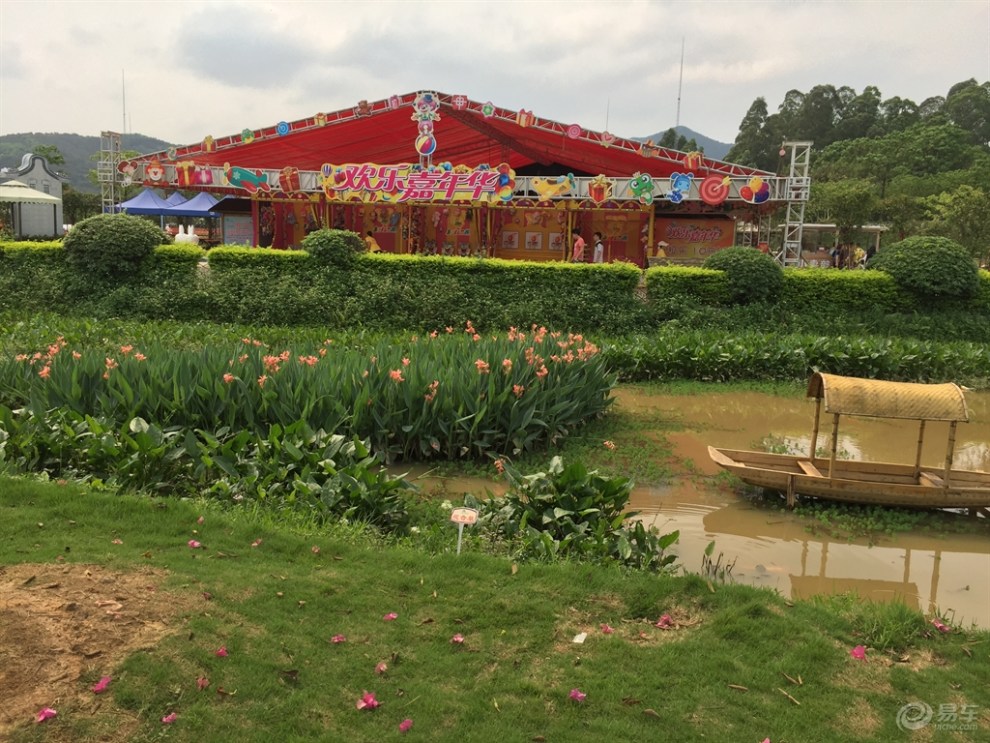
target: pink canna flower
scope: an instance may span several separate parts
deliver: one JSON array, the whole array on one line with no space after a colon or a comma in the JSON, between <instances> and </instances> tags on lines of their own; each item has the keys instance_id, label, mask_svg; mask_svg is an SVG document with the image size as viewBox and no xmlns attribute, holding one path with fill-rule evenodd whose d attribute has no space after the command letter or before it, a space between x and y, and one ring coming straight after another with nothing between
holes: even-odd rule
<instances>
[{"instance_id":1,"label":"pink canna flower","mask_svg":"<svg viewBox=\"0 0 990 743\"><path fill-rule=\"evenodd\" d=\"M373 710L380 706L380 702L375 697L374 693L371 693L364 691L361 698L356 703L356 708L359 710Z\"/></svg>"},{"instance_id":2,"label":"pink canna flower","mask_svg":"<svg viewBox=\"0 0 990 743\"><path fill-rule=\"evenodd\" d=\"M103 676L98 682L91 687L91 691L95 694L100 694L104 692L107 688L111 681L111 676Z\"/></svg>"},{"instance_id":3,"label":"pink canna flower","mask_svg":"<svg viewBox=\"0 0 990 743\"><path fill-rule=\"evenodd\" d=\"M175 722L177 718L177 714L173 712L160 719L163 724L171 724Z\"/></svg>"},{"instance_id":4,"label":"pink canna flower","mask_svg":"<svg viewBox=\"0 0 990 743\"><path fill-rule=\"evenodd\" d=\"M459 632L451 638L450 643L457 645L462 645L466 639Z\"/></svg>"},{"instance_id":5,"label":"pink canna flower","mask_svg":"<svg viewBox=\"0 0 990 743\"><path fill-rule=\"evenodd\" d=\"M406 719L399 723L399 729L401 733L404 733L411 729L413 725L413 721L407 717Z\"/></svg>"},{"instance_id":6,"label":"pink canna flower","mask_svg":"<svg viewBox=\"0 0 990 743\"><path fill-rule=\"evenodd\" d=\"M36 722L40 723L57 716L56 710L49 707L44 707L37 713L36 718Z\"/></svg>"},{"instance_id":7,"label":"pink canna flower","mask_svg":"<svg viewBox=\"0 0 990 743\"><path fill-rule=\"evenodd\" d=\"M214 654L218 657L227 657L229 653L226 646L222 646L216 650Z\"/></svg>"},{"instance_id":8,"label":"pink canna flower","mask_svg":"<svg viewBox=\"0 0 990 743\"><path fill-rule=\"evenodd\" d=\"M187 542L187 546L192 549L198 549L202 547L201 543L196 540L192 539Z\"/></svg>"},{"instance_id":9,"label":"pink canna flower","mask_svg":"<svg viewBox=\"0 0 990 743\"><path fill-rule=\"evenodd\" d=\"M390 612L383 616L383 621L393 621L398 618L398 614L394 612Z\"/></svg>"},{"instance_id":10,"label":"pink canna flower","mask_svg":"<svg viewBox=\"0 0 990 743\"><path fill-rule=\"evenodd\" d=\"M862 645L858 645L850 650L850 655L854 658L860 660L866 661L866 648Z\"/></svg>"},{"instance_id":11,"label":"pink canna flower","mask_svg":"<svg viewBox=\"0 0 990 743\"><path fill-rule=\"evenodd\" d=\"M336 644L340 644L346 642L346 637L342 634L335 634L331 639L331 643Z\"/></svg>"},{"instance_id":12,"label":"pink canna flower","mask_svg":"<svg viewBox=\"0 0 990 743\"><path fill-rule=\"evenodd\" d=\"M578 688L575 688L570 691L569 698L579 703L583 703L585 700L587 695L579 690Z\"/></svg>"}]
</instances>

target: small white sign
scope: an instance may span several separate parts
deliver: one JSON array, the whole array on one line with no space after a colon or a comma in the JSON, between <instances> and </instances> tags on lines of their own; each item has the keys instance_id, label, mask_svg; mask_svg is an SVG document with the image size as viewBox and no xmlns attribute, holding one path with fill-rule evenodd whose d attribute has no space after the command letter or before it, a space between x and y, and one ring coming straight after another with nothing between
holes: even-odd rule
<instances>
[{"instance_id":1,"label":"small white sign","mask_svg":"<svg viewBox=\"0 0 990 743\"><path fill-rule=\"evenodd\" d=\"M460 507L458 508L454 508L451 512L450 519L453 523L469 525L473 525L477 522L479 511L476 509L465 507Z\"/></svg>"}]
</instances>

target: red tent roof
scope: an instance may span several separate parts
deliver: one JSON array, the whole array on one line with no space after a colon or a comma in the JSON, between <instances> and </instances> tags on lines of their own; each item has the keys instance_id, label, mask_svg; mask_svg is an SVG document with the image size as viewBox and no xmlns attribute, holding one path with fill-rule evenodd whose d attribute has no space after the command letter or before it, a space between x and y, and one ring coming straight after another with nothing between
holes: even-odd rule
<instances>
[{"instance_id":1,"label":"red tent roof","mask_svg":"<svg viewBox=\"0 0 990 743\"><path fill-rule=\"evenodd\" d=\"M661 178L687 169L684 153L536 117L530 112L516 112L457 96L437 93L441 108L433 131L437 144L434 161L468 165L508 163L516 172L527 167L537 174L568 173L628 177L639 171ZM292 166L302 171L319 171L323 164L365 163L391 164L419 162L415 142L418 132L412 105L419 93L412 93L372 103L363 102L356 107L216 139L140 157L141 162L156 158L172 161L192 160L198 165L222 166L226 163L249 169L279 169ZM692 163L695 174L715 173L738 176L767 175L771 173L702 157Z\"/></svg>"}]
</instances>

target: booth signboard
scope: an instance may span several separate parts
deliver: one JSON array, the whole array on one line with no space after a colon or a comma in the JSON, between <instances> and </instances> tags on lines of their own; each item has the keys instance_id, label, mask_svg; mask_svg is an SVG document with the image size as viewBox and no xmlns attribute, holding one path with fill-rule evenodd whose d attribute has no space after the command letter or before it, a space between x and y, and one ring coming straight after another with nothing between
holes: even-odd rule
<instances>
[{"instance_id":1,"label":"booth signboard","mask_svg":"<svg viewBox=\"0 0 990 743\"><path fill-rule=\"evenodd\" d=\"M254 235L253 220L250 215L238 215L228 214L223 216L222 225L223 236L222 237L224 244L233 245L254 245Z\"/></svg>"},{"instance_id":2,"label":"booth signboard","mask_svg":"<svg viewBox=\"0 0 990 743\"><path fill-rule=\"evenodd\" d=\"M662 241L668 244L664 248L668 258L673 262L701 263L711 254L732 246L734 242L735 228L733 220L727 217L669 217L665 216L656 218L654 226L654 243Z\"/></svg>"}]
</instances>

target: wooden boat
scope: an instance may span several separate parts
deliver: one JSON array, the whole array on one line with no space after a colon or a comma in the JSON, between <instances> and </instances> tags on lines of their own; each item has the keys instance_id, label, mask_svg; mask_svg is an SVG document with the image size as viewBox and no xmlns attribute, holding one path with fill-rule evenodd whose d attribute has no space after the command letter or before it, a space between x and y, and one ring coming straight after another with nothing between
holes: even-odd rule
<instances>
[{"instance_id":1,"label":"wooden boat","mask_svg":"<svg viewBox=\"0 0 990 743\"><path fill-rule=\"evenodd\" d=\"M990 473L952 468L957 423L968 422L969 417L962 389L954 384L925 384L882 381L815 373L809 382L807 396L817 399L810 451L807 456L708 447L709 455L713 461L748 484L786 493L788 507L794 505L796 495L859 503L922 508L964 508L990 516ZM836 457L840 417L844 415L912 420L919 423L918 448L913 464L841 460ZM920 462L927 421L948 421L949 427L944 467L936 468L923 467ZM822 409L832 416L831 444L828 458L815 456Z\"/></svg>"}]
</instances>

